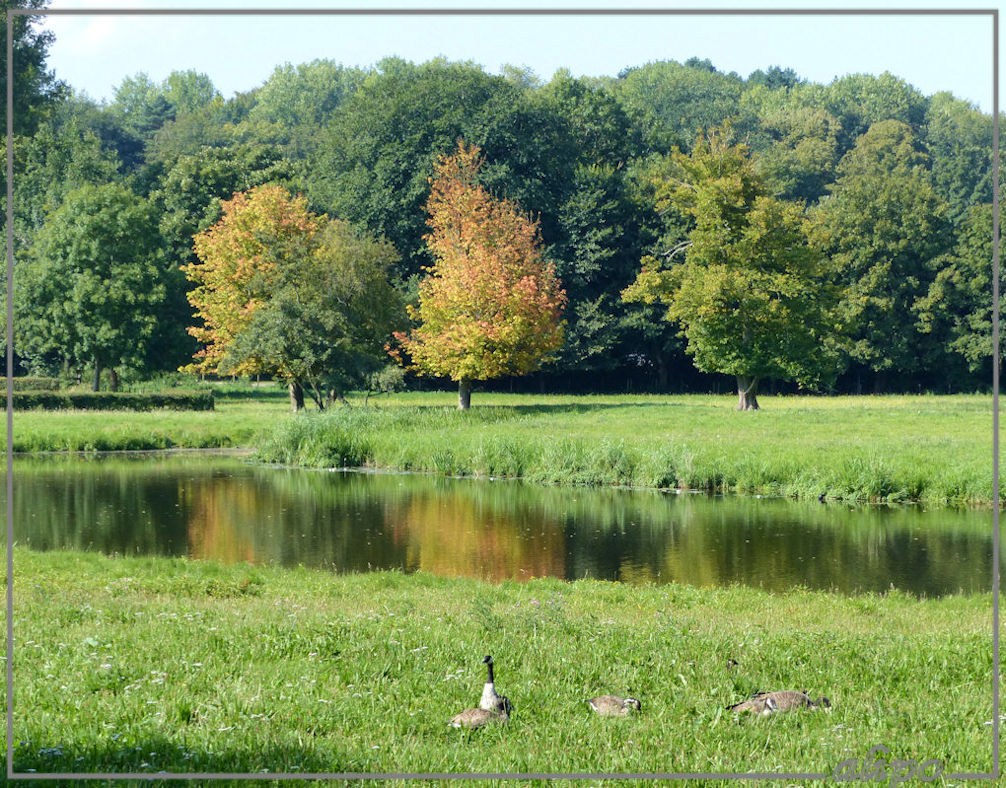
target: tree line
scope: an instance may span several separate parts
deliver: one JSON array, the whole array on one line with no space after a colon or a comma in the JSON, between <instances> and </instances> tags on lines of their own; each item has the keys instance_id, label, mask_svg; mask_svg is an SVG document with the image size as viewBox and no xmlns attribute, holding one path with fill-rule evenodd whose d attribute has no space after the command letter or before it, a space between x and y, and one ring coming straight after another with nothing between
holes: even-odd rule
<instances>
[{"instance_id":1,"label":"tree line","mask_svg":"<svg viewBox=\"0 0 1006 788\"><path fill-rule=\"evenodd\" d=\"M965 391L988 386L991 350L992 118L946 92L927 97L892 74L846 76L824 85L803 80L791 69L774 67L742 77L699 59L647 63L610 77L584 78L559 70L548 81L514 66L492 75L476 64L438 59L419 64L392 57L362 69L327 60L278 67L263 85L225 100L204 74L178 71L159 83L140 73L123 79L110 102L100 103L61 84L44 71L45 38L18 38L27 52L14 119L15 350L20 371L30 374L145 375L180 369L238 374L253 368L282 372L278 349L300 342L306 392L318 401L383 372L388 348L351 336L351 313L413 339L388 346L421 357L422 296L439 254L429 241L433 176L460 143L481 151L470 185L526 215L562 291L562 341L543 349L540 364L499 365L495 385L588 391L679 391L738 385L835 391ZM304 263L250 273L246 289L196 307L208 284L193 275L230 210L268 185L272 211L312 227L283 253ZM269 302L234 336L221 336L212 310L246 309ZM359 279L376 282L378 269L388 285L376 299L339 311L325 299L348 303ZM222 342L245 348L217 370ZM380 316L377 302L398 310L399 323ZM312 330L287 331L312 316ZM247 252L261 261L276 249ZM254 246L255 222L244 231Z\"/></svg>"}]
</instances>

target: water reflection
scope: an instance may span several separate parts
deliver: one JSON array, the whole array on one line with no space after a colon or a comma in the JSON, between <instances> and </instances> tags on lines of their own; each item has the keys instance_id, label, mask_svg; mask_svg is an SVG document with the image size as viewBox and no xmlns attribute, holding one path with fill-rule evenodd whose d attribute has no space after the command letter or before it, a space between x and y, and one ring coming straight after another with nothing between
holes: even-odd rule
<instances>
[{"instance_id":1,"label":"water reflection","mask_svg":"<svg viewBox=\"0 0 1006 788\"><path fill-rule=\"evenodd\" d=\"M15 460L15 539L36 549L74 548L117 554L186 555L195 558L331 568L340 571L396 568L493 579L555 576L569 579L585 577L632 582L678 582L706 586L740 583L775 590L799 585L844 591L899 589L926 595L985 590L991 586L991 512L910 507L849 507L741 497L725 498L605 489L543 488L519 483L448 479L416 475L335 473L257 466L234 457L182 455L29 458Z\"/></svg>"}]
</instances>

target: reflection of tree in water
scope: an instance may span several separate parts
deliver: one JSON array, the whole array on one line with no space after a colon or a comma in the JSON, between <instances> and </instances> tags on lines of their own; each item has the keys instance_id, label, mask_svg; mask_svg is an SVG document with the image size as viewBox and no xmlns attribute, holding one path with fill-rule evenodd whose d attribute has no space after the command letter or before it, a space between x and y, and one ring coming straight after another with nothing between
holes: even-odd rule
<instances>
[{"instance_id":1,"label":"reflection of tree in water","mask_svg":"<svg viewBox=\"0 0 1006 788\"><path fill-rule=\"evenodd\" d=\"M118 459L112 463L93 457L69 456L45 458L18 458L14 467L14 520L15 540L36 549L95 549L109 554L184 555L186 550L186 524L190 515L176 494L177 470L137 459L129 460ZM5 504L5 490L0 495Z\"/></svg>"},{"instance_id":2,"label":"reflection of tree in water","mask_svg":"<svg viewBox=\"0 0 1006 788\"><path fill-rule=\"evenodd\" d=\"M798 585L837 590L885 590L891 585L915 593L937 594L986 589L991 558L990 513L950 510L925 511L920 507L853 507L746 497L721 498L650 491L550 487L405 474L332 473L250 465L232 457L159 456L150 459L19 459L15 467L15 538L39 550L66 547L107 552L182 555L219 560L324 567L345 571L393 568L498 579L540 576L715 585L737 582L776 590Z\"/></svg>"},{"instance_id":3,"label":"reflection of tree in water","mask_svg":"<svg viewBox=\"0 0 1006 788\"><path fill-rule=\"evenodd\" d=\"M199 480L187 485L179 484L179 500L187 500L190 513L187 528L189 557L196 559L212 559L228 563L243 561L255 564L256 558L251 529L246 527L249 522L257 518L257 495L254 489L244 481L225 476Z\"/></svg>"},{"instance_id":4,"label":"reflection of tree in water","mask_svg":"<svg viewBox=\"0 0 1006 788\"><path fill-rule=\"evenodd\" d=\"M547 576L564 576L565 554L563 533L558 529L545 526L529 517L525 507L497 508L484 505L475 495L445 494L428 490L411 494L407 508L395 515L396 530L405 530L411 562L425 571L448 576L471 576L494 580L509 578L518 579Z\"/></svg>"}]
</instances>

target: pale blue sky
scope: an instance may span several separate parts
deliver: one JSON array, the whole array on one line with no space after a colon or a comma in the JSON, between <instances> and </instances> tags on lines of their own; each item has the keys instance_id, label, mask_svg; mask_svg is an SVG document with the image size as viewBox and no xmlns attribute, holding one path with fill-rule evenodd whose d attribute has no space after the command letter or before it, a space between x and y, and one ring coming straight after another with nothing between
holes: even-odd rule
<instances>
[{"instance_id":1,"label":"pale blue sky","mask_svg":"<svg viewBox=\"0 0 1006 788\"><path fill-rule=\"evenodd\" d=\"M224 97L259 86L279 64L327 57L347 65L369 65L392 54L419 62L438 55L477 62L493 73L506 63L529 67L546 80L560 66L576 74L613 75L623 68L663 59L709 58L718 69L746 76L753 70L774 65L794 68L802 78L826 83L843 74L893 72L928 95L946 89L989 112L992 105L992 23L990 17L914 16L842 16L452 17L136 17L118 16L48 17L46 24L57 35L48 61L59 77L97 99L110 98L123 77L143 71L158 81L174 70L196 69L209 75ZM338 0L141 0L51 0L51 9L202 7L226 8L521 7L522 3L461 0L417 3ZM653 2L637 1L633 8L947 8L955 3L930 1L869 3L767 0L759 2L700 0ZM548 7L629 7L614 0L553 0ZM997 3L967 6L995 9Z\"/></svg>"}]
</instances>

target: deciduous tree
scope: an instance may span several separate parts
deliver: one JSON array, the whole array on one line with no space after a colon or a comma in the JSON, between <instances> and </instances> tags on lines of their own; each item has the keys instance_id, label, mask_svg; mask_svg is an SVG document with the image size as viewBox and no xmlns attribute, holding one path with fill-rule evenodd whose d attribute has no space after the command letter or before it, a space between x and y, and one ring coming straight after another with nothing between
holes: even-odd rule
<instances>
[{"instance_id":1,"label":"deciduous tree","mask_svg":"<svg viewBox=\"0 0 1006 788\"><path fill-rule=\"evenodd\" d=\"M276 185L264 185L236 195L222 204L223 216L219 222L195 236L194 245L198 261L182 268L195 286L189 293L189 299L203 325L189 327L189 333L204 346L195 354L196 361L183 369L190 372L215 372L237 335L248 326L254 313L270 295L277 265L308 257L312 239L323 223L322 218L310 214L302 197L291 198L286 190ZM231 374L244 374L259 371L252 359L231 367Z\"/></svg>"},{"instance_id":2,"label":"deciduous tree","mask_svg":"<svg viewBox=\"0 0 1006 788\"><path fill-rule=\"evenodd\" d=\"M183 269L196 286L188 297L204 324L188 329L204 345L187 371L211 371L226 374L265 373L279 375L288 383L293 410L302 408L306 389L322 408L330 392L340 393L346 385L358 382L379 366L392 331L404 319L400 299L388 282L386 268L398 258L391 244L361 235L348 224L310 213L303 197L292 198L284 188L275 184L256 187L223 203L223 218L194 238L198 261Z\"/></svg>"},{"instance_id":3,"label":"deciduous tree","mask_svg":"<svg viewBox=\"0 0 1006 788\"><path fill-rule=\"evenodd\" d=\"M272 274L268 297L252 316L247 326L238 333L219 367L221 372L251 363L259 369L281 376L296 388L309 394L321 410L351 386L367 384L369 376L377 371L387 359L384 349L394 330L406 322L402 299L388 281L388 269L397 259L397 253L388 241L373 239L342 220L327 221L313 237L310 252L302 258L281 260Z\"/></svg>"},{"instance_id":4,"label":"deciduous tree","mask_svg":"<svg viewBox=\"0 0 1006 788\"><path fill-rule=\"evenodd\" d=\"M812 213L811 237L816 248L831 259L838 283L844 288L840 310L852 336L851 358L878 374L877 388L883 388L885 375L915 373L933 356L932 338L921 333L916 325L915 302L927 293L935 271L933 262L950 249L951 230L946 205L933 188L926 155L907 125L894 119L874 124L842 159L830 197L819 204Z\"/></svg>"},{"instance_id":5,"label":"deciduous tree","mask_svg":"<svg viewBox=\"0 0 1006 788\"><path fill-rule=\"evenodd\" d=\"M62 204L51 213L37 237L19 283L19 352L37 365L60 361L75 365L90 363L94 369L94 389L98 389L101 370L111 368L114 390L118 366L140 366L157 321L157 312L164 297L164 271L157 225L152 206L117 183L98 186L84 186L68 194Z\"/></svg>"},{"instance_id":6,"label":"deciduous tree","mask_svg":"<svg viewBox=\"0 0 1006 788\"><path fill-rule=\"evenodd\" d=\"M562 343L563 327L560 315L566 299L551 263L543 259L538 225L510 201L496 199L476 181L482 162L479 148L459 142L457 152L438 161L427 206L430 232L424 237L436 261L419 287L419 306L409 312L421 324L409 334L395 334L419 371L427 375L448 376L459 383L459 408L468 409L472 381L534 371Z\"/></svg>"},{"instance_id":7,"label":"deciduous tree","mask_svg":"<svg viewBox=\"0 0 1006 788\"><path fill-rule=\"evenodd\" d=\"M802 385L813 385L837 372L837 359L829 338L829 293L821 279L822 261L809 247L803 232L802 206L768 197L744 145L731 145L723 132L715 131L700 136L689 156L675 149L667 160L664 178L657 191L657 209L672 207L690 216L694 223L685 241L677 248L685 259L680 262L671 257L667 265L660 265L654 257L643 258L643 268L635 283L623 292L625 299L667 304L667 319L679 323L696 367L703 371L736 375L740 410L757 409L757 386L764 377L796 381Z\"/></svg>"}]
</instances>

